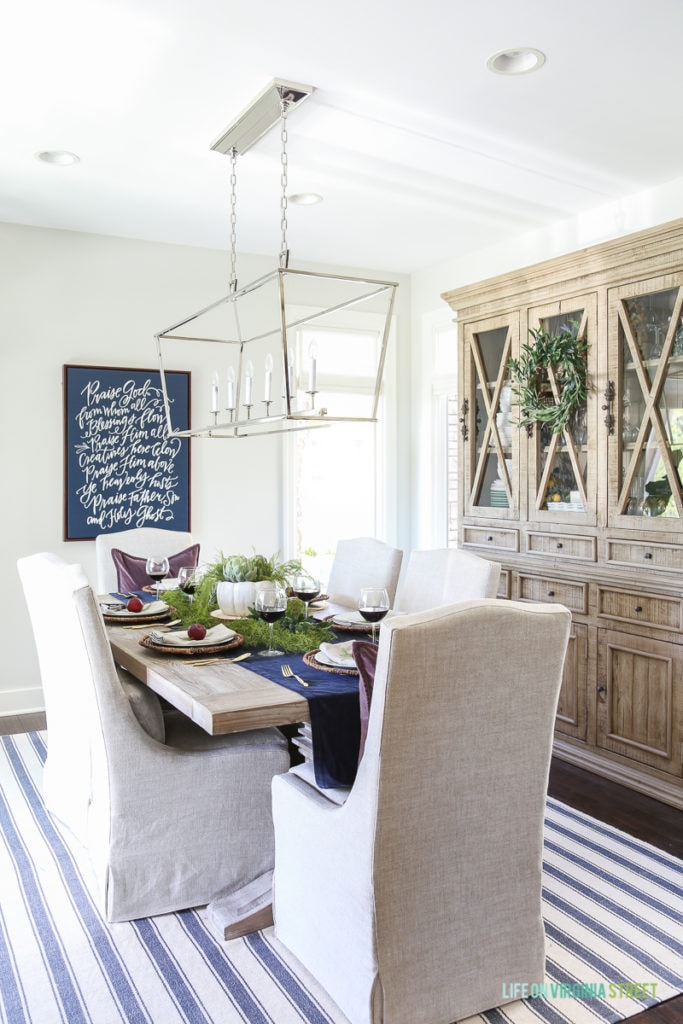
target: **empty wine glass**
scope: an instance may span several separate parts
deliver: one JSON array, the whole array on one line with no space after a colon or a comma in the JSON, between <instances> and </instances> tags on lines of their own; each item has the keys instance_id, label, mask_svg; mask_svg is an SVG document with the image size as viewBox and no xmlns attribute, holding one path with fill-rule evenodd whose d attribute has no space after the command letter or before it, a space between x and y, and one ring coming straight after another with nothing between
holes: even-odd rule
<instances>
[{"instance_id":1,"label":"empty wine glass","mask_svg":"<svg viewBox=\"0 0 683 1024\"><path fill-rule=\"evenodd\" d=\"M275 621L283 617L287 608L287 597L283 588L276 584L266 586L259 589L256 596L255 605L256 614L263 620L269 624L269 637L268 650L261 652L264 656L282 655L282 651L273 649L273 629Z\"/></svg>"},{"instance_id":2,"label":"empty wine glass","mask_svg":"<svg viewBox=\"0 0 683 1024\"><path fill-rule=\"evenodd\" d=\"M150 556L147 560L146 565L146 574L155 582L156 588L157 601L160 595L160 581L168 575L169 571L169 560L165 557Z\"/></svg>"},{"instance_id":3,"label":"empty wine glass","mask_svg":"<svg viewBox=\"0 0 683 1024\"><path fill-rule=\"evenodd\" d=\"M361 589L358 609L361 615L364 619L372 624L372 642L375 642L376 623L386 616L390 608L390 603L388 593L385 588L377 588L370 587Z\"/></svg>"},{"instance_id":4,"label":"empty wine glass","mask_svg":"<svg viewBox=\"0 0 683 1024\"><path fill-rule=\"evenodd\" d=\"M305 618L307 619L309 615L309 605L312 600L319 595L321 588L320 582L307 574L304 574L295 576L292 585L292 592L293 596L305 602Z\"/></svg>"}]
</instances>

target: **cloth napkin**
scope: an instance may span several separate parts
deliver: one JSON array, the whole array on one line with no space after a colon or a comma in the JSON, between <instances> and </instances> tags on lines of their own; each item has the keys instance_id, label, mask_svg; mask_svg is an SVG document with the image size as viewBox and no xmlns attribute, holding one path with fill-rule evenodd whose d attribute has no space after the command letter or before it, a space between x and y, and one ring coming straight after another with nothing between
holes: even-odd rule
<instances>
[{"instance_id":1,"label":"cloth napkin","mask_svg":"<svg viewBox=\"0 0 683 1024\"><path fill-rule=\"evenodd\" d=\"M332 621L341 625L369 625L358 611L350 610L346 612L335 614Z\"/></svg>"},{"instance_id":2,"label":"cloth napkin","mask_svg":"<svg viewBox=\"0 0 683 1024\"><path fill-rule=\"evenodd\" d=\"M320 648L319 653L316 657L322 662L331 666L350 668L357 668L353 657L352 648L353 640L341 643L333 644L324 642L320 644Z\"/></svg>"},{"instance_id":3,"label":"cloth napkin","mask_svg":"<svg viewBox=\"0 0 683 1024\"><path fill-rule=\"evenodd\" d=\"M198 647L214 645L226 642L236 635L235 631L227 627L222 623L207 630L206 636L201 640L194 640L189 638L186 630L165 633L163 637L163 642L164 646L169 645L188 647Z\"/></svg>"},{"instance_id":4,"label":"cloth napkin","mask_svg":"<svg viewBox=\"0 0 683 1024\"><path fill-rule=\"evenodd\" d=\"M107 607L107 600L101 601L102 610L106 615L134 619L137 615L144 616L161 614L168 611L169 607L165 602L161 601L144 602L143 609L139 612L131 612L125 606L126 601L123 608L111 608Z\"/></svg>"}]
</instances>

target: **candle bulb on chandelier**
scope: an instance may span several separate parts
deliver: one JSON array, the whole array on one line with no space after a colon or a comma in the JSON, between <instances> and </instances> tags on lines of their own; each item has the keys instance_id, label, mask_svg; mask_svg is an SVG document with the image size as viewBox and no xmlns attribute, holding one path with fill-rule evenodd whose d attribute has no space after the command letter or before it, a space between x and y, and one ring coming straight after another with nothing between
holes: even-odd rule
<instances>
[{"instance_id":1,"label":"candle bulb on chandelier","mask_svg":"<svg viewBox=\"0 0 683 1024\"><path fill-rule=\"evenodd\" d=\"M211 412L215 414L219 412L219 376L217 372L214 372L211 393Z\"/></svg>"},{"instance_id":2,"label":"candle bulb on chandelier","mask_svg":"<svg viewBox=\"0 0 683 1024\"><path fill-rule=\"evenodd\" d=\"M267 403L271 403L273 360L272 356L269 352L266 357L265 364L264 396L264 401Z\"/></svg>"},{"instance_id":3,"label":"candle bulb on chandelier","mask_svg":"<svg viewBox=\"0 0 683 1024\"><path fill-rule=\"evenodd\" d=\"M252 400L253 378L254 370L252 362L248 361L246 365L245 376L245 390L244 405L249 407L253 404Z\"/></svg>"},{"instance_id":4,"label":"candle bulb on chandelier","mask_svg":"<svg viewBox=\"0 0 683 1024\"><path fill-rule=\"evenodd\" d=\"M236 406L235 399L235 369L231 366L228 371L227 378L227 403L226 407L229 412L233 412Z\"/></svg>"},{"instance_id":5,"label":"candle bulb on chandelier","mask_svg":"<svg viewBox=\"0 0 683 1024\"><path fill-rule=\"evenodd\" d=\"M316 392L317 358L318 351L316 342L312 341L308 350L309 360L308 393L313 394Z\"/></svg>"}]
</instances>

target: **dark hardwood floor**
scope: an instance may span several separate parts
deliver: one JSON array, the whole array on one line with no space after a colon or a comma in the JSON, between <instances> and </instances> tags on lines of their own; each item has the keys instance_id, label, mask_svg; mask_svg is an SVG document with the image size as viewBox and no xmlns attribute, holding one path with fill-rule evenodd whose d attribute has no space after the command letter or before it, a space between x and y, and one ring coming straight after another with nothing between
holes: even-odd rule
<instances>
[{"instance_id":1,"label":"dark hardwood floor","mask_svg":"<svg viewBox=\"0 0 683 1024\"><path fill-rule=\"evenodd\" d=\"M555 758L551 766L549 794L562 802L611 825L683 860L683 812ZM683 994L630 1018L628 1024L683 1024ZM45 716L41 713L0 717L0 735L46 728Z\"/></svg>"}]
</instances>

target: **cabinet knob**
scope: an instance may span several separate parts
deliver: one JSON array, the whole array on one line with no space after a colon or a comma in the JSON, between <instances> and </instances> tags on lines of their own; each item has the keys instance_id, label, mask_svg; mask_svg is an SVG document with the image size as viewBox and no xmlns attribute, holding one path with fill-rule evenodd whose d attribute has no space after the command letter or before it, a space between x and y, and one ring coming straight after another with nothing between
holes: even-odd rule
<instances>
[{"instance_id":1,"label":"cabinet knob","mask_svg":"<svg viewBox=\"0 0 683 1024\"><path fill-rule=\"evenodd\" d=\"M558 550L563 548L563 544L562 542L558 542L556 546Z\"/></svg>"},{"instance_id":2,"label":"cabinet knob","mask_svg":"<svg viewBox=\"0 0 683 1024\"><path fill-rule=\"evenodd\" d=\"M635 612L638 613L642 612L642 606L638 605L636 605L634 609Z\"/></svg>"},{"instance_id":3,"label":"cabinet knob","mask_svg":"<svg viewBox=\"0 0 683 1024\"><path fill-rule=\"evenodd\" d=\"M493 542L493 536L489 535L487 538L488 543L489 542Z\"/></svg>"},{"instance_id":4,"label":"cabinet knob","mask_svg":"<svg viewBox=\"0 0 683 1024\"><path fill-rule=\"evenodd\" d=\"M643 557L647 560L651 560L653 557L652 553L650 552L646 552Z\"/></svg>"},{"instance_id":5,"label":"cabinet knob","mask_svg":"<svg viewBox=\"0 0 683 1024\"><path fill-rule=\"evenodd\" d=\"M549 597L553 597L555 596L555 592L554 590L550 590L547 596Z\"/></svg>"}]
</instances>

